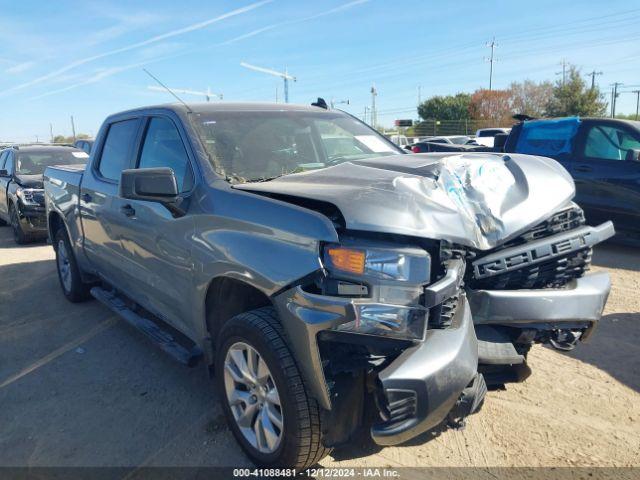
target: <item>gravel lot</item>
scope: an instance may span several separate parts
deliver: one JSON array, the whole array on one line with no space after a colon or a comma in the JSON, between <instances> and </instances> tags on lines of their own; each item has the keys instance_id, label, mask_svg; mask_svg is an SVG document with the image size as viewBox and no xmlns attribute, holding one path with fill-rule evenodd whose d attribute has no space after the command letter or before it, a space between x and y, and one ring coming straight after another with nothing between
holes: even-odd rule
<instances>
[{"instance_id":1,"label":"gravel lot","mask_svg":"<svg viewBox=\"0 0 640 480\"><path fill-rule=\"evenodd\" d=\"M16 247L7 227L0 228L0 466L250 466L228 430L216 401L216 394L204 368L187 369L171 359L96 301L78 305L68 304L59 290L51 246L43 244ZM423 436L405 446L381 449L367 443L342 449L322 462L325 466L640 466L640 250L608 245L596 251L593 270L606 268L611 273L614 286L605 315L592 340L567 355L538 345L529 355L533 374L525 383L508 387L506 391L490 392L481 413L470 418L466 429Z\"/></svg>"}]
</instances>

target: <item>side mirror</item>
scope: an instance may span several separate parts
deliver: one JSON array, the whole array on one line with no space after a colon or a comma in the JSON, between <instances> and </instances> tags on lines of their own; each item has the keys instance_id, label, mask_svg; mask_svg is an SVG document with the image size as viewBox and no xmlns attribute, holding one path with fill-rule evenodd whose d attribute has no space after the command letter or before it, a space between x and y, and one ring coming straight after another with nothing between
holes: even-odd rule
<instances>
[{"instance_id":1,"label":"side mirror","mask_svg":"<svg viewBox=\"0 0 640 480\"><path fill-rule=\"evenodd\" d=\"M640 162L640 149L631 149L627 151L626 158L627 161L635 161Z\"/></svg>"},{"instance_id":2,"label":"side mirror","mask_svg":"<svg viewBox=\"0 0 640 480\"><path fill-rule=\"evenodd\" d=\"M174 171L170 168L166 167L154 168L128 169L122 171L119 189L119 196L126 199L148 201L160 203L166 207L176 216L181 216L185 213L179 206L181 200Z\"/></svg>"},{"instance_id":3,"label":"side mirror","mask_svg":"<svg viewBox=\"0 0 640 480\"><path fill-rule=\"evenodd\" d=\"M0 177L9 177L8 171L4 169L0 169Z\"/></svg>"}]
</instances>

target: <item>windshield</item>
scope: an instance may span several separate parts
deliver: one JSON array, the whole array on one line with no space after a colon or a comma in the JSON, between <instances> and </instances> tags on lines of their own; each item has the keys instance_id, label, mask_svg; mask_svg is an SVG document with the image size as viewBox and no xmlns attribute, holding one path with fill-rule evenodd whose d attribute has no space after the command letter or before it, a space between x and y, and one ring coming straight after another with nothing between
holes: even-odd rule
<instances>
[{"instance_id":1,"label":"windshield","mask_svg":"<svg viewBox=\"0 0 640 480\"><path fill-rule=\"evenodd\" d=\"M65 151L57 150L59 151L28 152L18 153L17 158L17 164L16 173L22 175L39 175L43 174L46 167L57 165L69 165L86 163L88 156L86 153L80 150L71 150Z\"/></svg>"},{"instance_id":2,"label":"windshield","mask_svg":"<svg viewBox=\"0 0 640 480\"><path fill-rule=\"evenodd\" d=\"M196 114L194 118L199 135L217 171L235 182L267 180L282 175L332 166L347 161L404 153L399 148L361 122L345 114L337 112L255 111L221 112Z\"/></svg>"}]
</instances>

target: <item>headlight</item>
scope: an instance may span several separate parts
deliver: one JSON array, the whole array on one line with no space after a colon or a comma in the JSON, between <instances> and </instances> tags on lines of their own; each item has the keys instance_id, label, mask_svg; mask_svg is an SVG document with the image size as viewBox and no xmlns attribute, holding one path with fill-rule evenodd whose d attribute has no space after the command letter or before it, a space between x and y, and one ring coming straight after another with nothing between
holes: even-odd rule
<instances>
[{"instance_id":1,"label":"headlight","mask_svg":"<svg viewBox=\"0 0 640 480\"><path fill-rule=\"evenodd\" d=\"M355 319L346 323L338 325L335 329L339 331L388 337L410 340L421 340L424 336L428 312L426 308L419 306L403 306L372 303L353 303Z\"/></svg>"},{"instance_id":2,"label":"headlight","mask_svg":"<svg viewBox=\"0 0 640 480\"><path fill-rule=\"evenodd\" d=\"M378 279L402 282L423 283L428 281L430 262L427 252L416 249L399 249L373 248L368 247L362 248L355 248L338 245L326 245L324 251L324 264L330 272L367 277L373 277Z\"/></svg>"},{"instance_id":3,"label":"headlight","mask_svg":"<svg viewBox=\"0 0 640 480\"><path fill-rule=\"evenodd\" d=\"M38 196L43 194L45 190L39 189L32 189L19 187L16 191L16 195L19 197L23 204L31 206L36 206L40 205L36 198Z\"/></svg>"},{"instance_id":4,"label":"headlight","mask_svg":"<svg viewBox=\"0 0 640 480\"><path fill-rule=\"evenodd\" d=\"M356 240L351 243L325 245L323 253L323 263L329 274L327 282L329 294L347 295L351 291L357 292L356 286L363 285L365 295L352 295L359 298L353 301L354 319L337 326L336 330L346 332L415 340L423 339L429 311L421 303L424 287L430 280L430 255L422 248L404 247ZM336 284L335 289L329 288ZM344 285L352 287L348 289Z\"/></svg>"}]
</instances>

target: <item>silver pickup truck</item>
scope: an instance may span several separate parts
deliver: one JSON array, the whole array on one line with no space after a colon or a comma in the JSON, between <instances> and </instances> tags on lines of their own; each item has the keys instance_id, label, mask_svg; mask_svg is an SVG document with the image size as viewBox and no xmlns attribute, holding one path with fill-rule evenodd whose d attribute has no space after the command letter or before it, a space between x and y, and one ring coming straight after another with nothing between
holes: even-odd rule
<instances>
[{"instance_id":1,"label":"silver pickup truck","mask_svg":"<svg viewBox=\"0 0 640 480\"><path fill-rule=\"evenodd\" d=\"M98 135L87 166L48 167L44 178L48 228L56 256L60 283L65 296L74 303L93 296L130 322L168 353L189 366L204 362L214 375L229 425L241 446L256 464L307 468L365 427L378 445L395 445L441 425L461 426L466 416L479 410L488 388L526 379L530 372L526 359L532 344L545 343L568 350L589 336L602 313L611 286L607 273L587 274L593 245L613 235L613 225L587 226L580 208L573 203L574 181L558 163L547 158L513 154L407 154L371 128L344 112L313 106L258 104L196 104L140 108L108 117Z\"/></svg>"}]
</instances>

